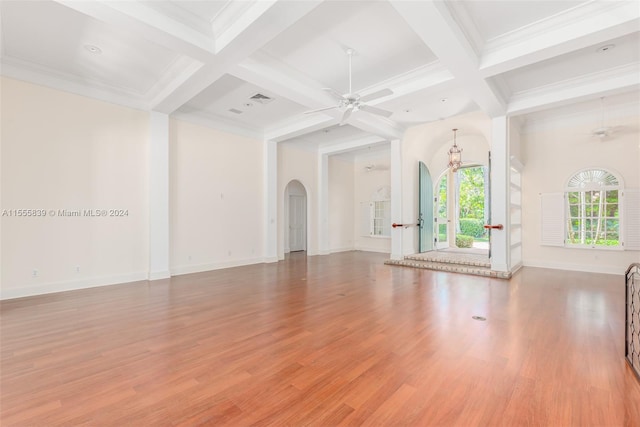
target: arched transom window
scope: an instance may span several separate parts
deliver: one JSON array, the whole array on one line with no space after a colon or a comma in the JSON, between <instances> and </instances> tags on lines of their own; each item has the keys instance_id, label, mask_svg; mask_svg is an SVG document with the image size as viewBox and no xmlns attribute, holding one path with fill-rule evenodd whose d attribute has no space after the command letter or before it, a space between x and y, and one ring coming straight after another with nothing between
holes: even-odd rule
<instances>
[{"instance_id":1,"label":"arched transom window","mask_svg":"<svg viewBox=\"0 0 640 427\"><path fill-rule=\"evenodd\" d=\"M614 174L604 169L587 169L574 174L568 181L566 191L567 214L566 243L574 245L582 245L594 247L613 246L620 246L621 242L620 235L620 199L621 179Z\"/></svg>"}]
</instances>

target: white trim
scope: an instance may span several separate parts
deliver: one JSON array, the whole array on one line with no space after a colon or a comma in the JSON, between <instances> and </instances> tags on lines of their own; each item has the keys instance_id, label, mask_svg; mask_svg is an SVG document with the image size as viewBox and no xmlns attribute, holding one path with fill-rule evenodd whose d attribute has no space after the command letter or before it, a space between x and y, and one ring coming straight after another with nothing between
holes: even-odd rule
<instances>
[{"instance_id":1,"label":"white trim","mask_svg":"<svg viewBox=\"0 0 640 427\"><path fill-rule=\"evenodd\" d=\"M610 190L615 190L624 191L624 182L621 174L614 170L608 167L594 166L582 168L569 175L569 177L565 180L564 191L565 193L569 192L596 191L604 189L605 191ZM600 170L608 173L613 176L617 179L618 183L617 185L594 186L578 187L569 187L569 182L577 175L590 170Z\"/></svg>"},{"instance_id":2,"label":"white trim","mask_svg":"<svg viewBox=\"0 0 640 427\"><path fill-rule=\"evenodd\" d=\"M0 300L11 299L62 292L112 285L122 284L131 282L144 281L148 280L148 272L135 272L124 274L89 278L70 281L55 282L0 289Z\"/></svg>"},{"instance_id":3,"label":"white trim","mask_svg":"<svg viewBox=\"0 0 640 427\"><path fill-rule=\"evenodd\" d=\"M363 246L361 245L357 245L354 250L357 251L370 252L379 253L390 254L390 250L380 248Z\"/></svg>"},{"instance_id":4,"label":"white trim","mask_svg":"<svg viewBox=\"0 0 640 427\"><path fill-rule=\"evenodd\" d=\"M143 93L134 92L89 79L81 81L66 73L26 61L4 56L0 61L0 67L3 71L1 76L22 81L56 90L90 98L91 99L126 107L145 111L149 110L150 104Z\"/></svg>"},{"instance_id":5,"label":"white trim","mask_svg":"<svg viewBox=\"0 0 640 427\"><path fill-rule=\"evenodd\" d=\"M176 266L171 268L171 276L176 276L186 274L196 273L215 270L262 263L271 261L266 261L267 259L271 260L272 257L267 258L259 257L257 258L247 258L230 261L206 263L206 264Z\"/></svg>"},{"instance_id":6,"label":"white trim","mask_svg":"<svg viewBox=\"0 0 640 427\"><path fill-rule=\"evenodd\" d=\"M353 246L349 247L335 248L331 248L329 252L332 254L335 253L347 252L355 250Z\"/></svg>"},{"instance_id":7,"label":"white trim","mask_svg":"<svg viewBox=\"0 0 640 427\"><path fill-rule=\"evenodd\" d=\"M516 116L549 109L583 101L587 101L599 97L613 95L634 90L640 85L640 78L638 73L640 62L633 63L624 65L537 87L516 92L512 94L507 106L507 115Z\"/></svg>"},{"instance_id":8,"label":"white trim","mask_svg":"<svg viewBox=\"0 0 640 427\"><path fill-rule=\"evenodd\" d=\"M254 139L263 139L263 133L257 129L251 128L247 125L226 118L202 111L194 111L188 112L177 110L172 113L169 117L193 124L199 125L219 131Z\"/></svg>"},{"instance_id":9,"label":"white trim","mask_svg":"<svg viewBox=\"0 0 640 427\"><path fill-rule=\"evenodd\" d=\"M148 280L151 281L164 279L172 277L171 276L171 274L169 270L165 270L167 271L150 272Z\"/></svg>"},{"instance_id":10,"label":"white trim","mask_svg":"<svg viewBox=\"0 0 640 427\"><path fill-rule=\"evenodd\" d=\"M512 266L511 271L512 276L514 274L518 271L524 266L522 262L518 262L515 266Z\"/></svg>"}]
</instances>

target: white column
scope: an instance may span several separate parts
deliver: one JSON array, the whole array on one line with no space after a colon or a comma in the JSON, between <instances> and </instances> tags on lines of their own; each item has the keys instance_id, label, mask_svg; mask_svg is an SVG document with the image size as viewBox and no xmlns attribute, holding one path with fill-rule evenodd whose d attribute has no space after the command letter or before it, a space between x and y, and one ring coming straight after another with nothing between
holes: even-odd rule
<instances>
[{"instance_id":1,"label":"white column","mask_svg":"<svg viewBox=\"0 0 640 427\"><path fill-rule=\"evenodd\" d=\"M509 154L508 131L508 121L506 116L500 116L492 119L491 162L491 224L496 225L501 224L505 227L501 230L493 229L491 233L491 269L497 271L509 271L509 205L510 201L509 192Z\"/></svg>"},{"instance_id":2,"label":"white column","mask_svg":"<svg viewBox=\"0 0 640 427\"><path fill-rule=\"evenodd\" d=\"M263 146L263 200L264 222L264 245L263 252L264 262L278 262L277 245L277 205L278 201L277 186L277 142L266 140Z\"/></svg>"},{"instance_id":3,"label":"white column","mask_svg":"<svg viewBox=\"0 0 640 427\"><path fill-rule=\"evenodd\" d=\"M402 151L401 140L397 139L391 141L390 154L390 168L391 190L391 223L403 223L402 207L403 203L402 190ZM403 259L403 237L405 230L403 227L391 228L391 259L395 260L399 260Z\"/></svg>"},{"instance_id":4,"label":"white column","mask_svg":"<svg viewBox=\"0 0 640 427\"><path fill-rule=\"evenodd\" d=\"M169 246L169 119L167 114L151 112L150 121L149 179L149 280L156 280L170 277L169 255L170 251Z\"/></svg>"},{"instance_id":5,"label":"white column","mask_svg":"<svg viewBox=\"0 0 640 427\"><path fill-rule=\"evenodd\" d=\"M318 156L318 227L317 254L322 255L329 254L329 197L328 199L329 184L328 155L321 153Z\"/></svg>"}]
</instances>

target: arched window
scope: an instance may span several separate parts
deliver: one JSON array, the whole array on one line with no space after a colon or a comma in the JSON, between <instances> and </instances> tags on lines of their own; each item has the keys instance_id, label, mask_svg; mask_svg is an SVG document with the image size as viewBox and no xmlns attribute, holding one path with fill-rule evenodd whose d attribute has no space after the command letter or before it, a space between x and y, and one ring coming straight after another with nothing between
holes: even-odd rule
<instances>
[{"instance_id":1,"label":"arched window","mask_svg":"<svg viewBox=\"0 0 640 427\"><path fill-rule=\"evenodd\" d=\"M567 225L566 244L596 247L615 247L621 245L620 210L620 194L622 187L622 182L620 178L611 172L603 169L587 169L574 174L568 181L566 188L566 217Z\"/></svg>"}]
</instances>

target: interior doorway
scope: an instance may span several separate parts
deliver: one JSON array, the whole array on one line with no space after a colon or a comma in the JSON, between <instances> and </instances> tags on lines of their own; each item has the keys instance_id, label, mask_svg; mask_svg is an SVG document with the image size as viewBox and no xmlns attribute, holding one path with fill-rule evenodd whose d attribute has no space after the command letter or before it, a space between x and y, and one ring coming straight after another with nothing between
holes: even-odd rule
<instances>
[{"instance_id":1,"label":"interior doorway","mask_svg":"<svg viewBox=\"0 0 640 427\"><path fill-rule=\"evenodd\" d=\"M298 180L292 180L287 186L285 190L285 201L287 206L285 207L286 217L286 224L285 228L286 232L285 240L286 244L285 252L307 251L307 195L305 187Z\"/></svg>"},{"instance_id":2,"label":"interior doorway","mask_svg":"<svg viewBox=\"0 0 640 427\"><path fill-rule=\"evenodd\" d=\"M490 239L484 225L489 223L490 204L489 199L489 169L485 166L477 164L462 166L457 172L445 171L436 184L435 223L436 248L441 249L453 249L469 252L488 253L490 249Z\"/></svg>"}]
</instances>

